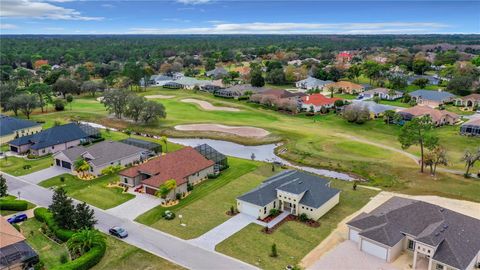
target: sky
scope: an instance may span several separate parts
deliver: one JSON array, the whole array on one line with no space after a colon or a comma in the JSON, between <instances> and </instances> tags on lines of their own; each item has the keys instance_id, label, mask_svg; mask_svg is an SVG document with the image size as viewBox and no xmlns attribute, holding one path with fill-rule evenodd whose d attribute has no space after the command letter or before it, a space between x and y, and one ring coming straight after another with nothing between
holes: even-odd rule
<instances>
[{"instance_id":1,"label":"sky","mask_svg":"<svg viewBox=\"0 0 480 270\"><path fill-rule=\"evenodd\" d=\"M388 0L366 1L280 0L156 0L145 1L135 0L0 0L0 34L7 34L425 34L480 33L480 0L467 2L463 1L394 1Z\"/></svg>"}]
</instances>

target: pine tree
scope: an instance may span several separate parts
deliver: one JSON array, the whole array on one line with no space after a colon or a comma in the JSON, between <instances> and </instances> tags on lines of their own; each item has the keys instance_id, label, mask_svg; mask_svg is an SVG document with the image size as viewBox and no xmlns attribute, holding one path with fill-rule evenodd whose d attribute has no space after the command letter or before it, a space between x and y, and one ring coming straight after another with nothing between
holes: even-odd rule
<instances>
[{"instance_id":1,"label":"pine tree","mask_svg":"<svg viewBox=\"0 0 480 270\"><path fill-rule=\"evenodd\" d=\"M4 197L7 196L7 192L8 188L5 177L4 176L0 174L0 197Z\"/></svg>"},{"instance_id":2,"label":"pine tree","mask_svg":"<svg viewBox=\"0 0 480 270\"><path fill-rule=\"evenodd\" d=\"M84 201L83 203L77 204L75 210L74 216L75 226L76 229L92 229L93 227L97 222L94 215L94 210L89 207Z\"/></svg>"},{"instance_id":3,"label":"pine tree","mask_svg":"<svg viewBox=\"0 0 480 270\"><path fill-rule=\"evenodd\" d=\"M49 209L52 213L55 220L60 227L66 229L75 229L75 222L73 218L75 213L75 209L73 204L73 200L67 196L66 191L61 187L56 189L53 195L52 199L52 203L49 207Z\"/></svg>"}]
</instances>

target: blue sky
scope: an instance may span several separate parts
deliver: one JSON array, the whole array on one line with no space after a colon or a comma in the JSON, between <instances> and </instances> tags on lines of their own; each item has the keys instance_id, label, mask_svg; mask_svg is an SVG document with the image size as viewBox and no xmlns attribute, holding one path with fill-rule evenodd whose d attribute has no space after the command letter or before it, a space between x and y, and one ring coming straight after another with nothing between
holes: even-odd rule
<instances>
[{"instance_id":1,"label":"blue sky","mask_svg":"<svg viewBox=\"0 0 480 270\"><path fill-rule=\"evenodd\" d=\"M116 1L82 0L1 0L0 11L0 30L2 34L245 34L412 34L435 33L480 33L480 1L467 2L461 1L336 1L275 1L269 0L257 1L211 0L168 0L158 1L120 0Z\"/></svg>"}]
</instances>

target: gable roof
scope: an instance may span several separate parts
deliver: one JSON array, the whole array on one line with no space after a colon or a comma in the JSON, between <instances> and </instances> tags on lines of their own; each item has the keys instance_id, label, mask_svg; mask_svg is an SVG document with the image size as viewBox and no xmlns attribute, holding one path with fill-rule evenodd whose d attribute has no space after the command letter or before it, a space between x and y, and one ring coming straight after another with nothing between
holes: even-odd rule
<instances>
[{"instance_id":1,"label":"gable roof","mask_svg":"<svg viewBox=\"0 0 480 270\"><path fill-rule=\"evenodd\" d=\"M40 126L40 124L29 120L20 119L4 115L0 115L0 136L3 136L15 133L15 131L19 130L36 126Z\"/></svg>"},{"instance_id":2,"label":"gable roof","mask_svg":"<svg viewBox=\"0 0 480 270\"><path fill-rule=\"evenodd\" d=\"M217 67L214 69L206 72L206 76L213 76L224 75L228 74L228 72L225 68L221 67Z\"/></svg>"},{"instance_id":3,"label":"gable roof","mask_svg":"<svg viewBox=\"0 0 480 270\"><path fill-rule=\"evenodd\" d=\"M422 90L417 90L410 93L409 94L410 96L415 97L419 97L425 100L431 100L439 102L442 102L447 101L455 97L456 96L448 92L442 91L426 90L420 89Z\"/></svg>"},{"instance_id":4,"label":"gable roof","mask_svg":"<svg viewBox=\"0 0 480 270\"><path fill-rule=\"evenodd\" d=\"M328 98L321 94L313 94L311 95L302 97L302 103L308 105L310 104L316 106L321 106L333 104L338 100L341 100L341 98Z\"/></svg>"},{"instance_id":5,"label":"gable roof","mask_svg":"<svg viewBox=\"0 0 480 270\"><path fill-rule=\"evenodd\" d=\"M466 122L461 125L463 126L476 126L480 127L480 117L476 117L478 118L473 118Z\"/></svg>"},{"instance_id":6,"label":"gable roof","mask_svg":"<svg viewBox=\"0 0 480 270\"><path fill-rule=\"evenodd\" d=\"M142 173L152 176L141 182L147 185L155 187L160 187L166 180L175 179L178 185L180 185L187 182L186 176L187 177L202 170L214 165L213 161L207 159L194 149L191 147L184 147L182 149L157 157L137 166L129 168L120 172L120 175L130 177L134 177Z\"/></svg>"},{"instance_id":7,"label":"gable roof","mask_svg":"<svg viewBox=\"0 0 480 270\"><path fill-rule=\"evenodd\" d=\"M438 261L459 269L465 269L480 250L480 220L425 202L397 197L394 197L372 211L368 214L364 214L348 222L347 225L361 230L360 235L391 247L403 238L405 233L411 235L418 241L434 247L438 246L432 258Z\"/></svg>"},{"instance_id":8,"label":"gable roof","mask_svg":"<svg viewBox=\"0 0 480 270\"><path fill-rule=\"evenodd\" d=\"M172 82L177 84L189 86L194 85L203 85L211 83L211 81L209 80L201 80L191 77L183 77L179 79Z\"/></svg>"},{"instance_id":9,"label":"gable roof","mask_svg":"<svg viewBox=\"0 0 480 270\"><path fill-rule=\"evenodd\" d=\"M428 106L425 106L417 105L413 107L400 110L399 113L404 114L409 114L415 117L424 116L424 115L428 115L431 117L432 121L436 122L440 121L443 117L450 117L454 119L458 119L459 117L458 115L452 112L450 112L446 110L442 110L434 109Z\"/></svg>"},{"instance_id":10,"label":"gable roof","mask_svg":"<svg viewBox=\"0 0 480 270\"><path fill-rule=\"evenodd\" d=\"M295 93L290 92L286 90L280 89L265 89L263 90L257 94L264 95L269 95L274 96L281 99L281 98L285 98L302 96L306 96L306 94L301 92Z\"/></svg>"},{"instance_id":11,"label":"gable roof","mask_svg":"<svg viewBox=\"0 0 480 270\"><path fill-rule=\"evenodd\" d=\"M337 81L339 82L335 82L325 85L326 88L330 87L348 89L364 89L365 87L361 85L347 81Z\"/></svg>"},{"instance_id":12,"label":"gable roof","mask_svg":"<svg viewBox=\"0 0 480 270\"><path fill-rule=\"evenodd\" d=\"M131 145L119 142L113 141L103 141L86 147L84 146L78 146L67 149L57 153L55 155L62 153L66 156L73 162L82 157L85 157L87 154L89 158L94 158L87 161L95 166L99 166L113 162L136 154L140 154L145 151L145 149Z\"/></svg>"},{"instance_id":13,"label":"gable roof","mask_svg":"<svg viewBox=\"0 0 480 270\"><path fill-rule=\"evenodd\" d=\"M277 198L277 190L283 191L296 194L303 194L302 198L299 203L306 206L317 208L341 191L328 187L329 181L314 175L295 170L287 170L267 179L258 187L236 198L243 201L262 207L270 203Z\"/></svg>"},{"instance_id":14,"label":"gable roof","mask_svg":"<svg viewBox=\"0 0 480 270\"><path fill-rule=\"evenodd\" d=\"M480 103L480 94L472 93L474 94L472 94L466 96L460 97L457 99L465 100L463 101L472 100L479 101Z\"/></svg>"},{"instance_id":15,"label":"gable roof","mask_svg":"<svg viewBox=\"0 0 480 270\"><path fill-rule=\"evenodd\" d=\"M329 81L328 79L327 81L321 80L310 76L306 78L306 79L296 82L304 85L307 87L316 87L323 86L330 83L333 83L333 81Z\"/></svg>"},{"instance_id":16,"label":"gable roof","mask_svg":"<svg viewBox=\"0 0 480 270\"><path fill-rule=\"evenodd\" d=\"M355 100L353 100L352 104L346 106L360 106L365 107L371 112L375 114L378 114L383 113L388 110L391 110L396 111L403 108L399 107L390 105L383 104L379 104L373 101Z\"/></svg>"},{"instance_id":17,"label":"gable roof","mask_svg":"<svg viewBox=\"0 0 480 270\"><path fill-rule=\"evenodd\" d=\"M88 137L97 135L99 133L97 129L88 125L82 124L73 123L69 123L64 125L56 126L38 133L26 136L21 137L11 141L9 144L19 146L29 144L31 144L31 149L40 149L51 146L59 144L73 141L87 138Z\"/></svg>"}]
</instances>

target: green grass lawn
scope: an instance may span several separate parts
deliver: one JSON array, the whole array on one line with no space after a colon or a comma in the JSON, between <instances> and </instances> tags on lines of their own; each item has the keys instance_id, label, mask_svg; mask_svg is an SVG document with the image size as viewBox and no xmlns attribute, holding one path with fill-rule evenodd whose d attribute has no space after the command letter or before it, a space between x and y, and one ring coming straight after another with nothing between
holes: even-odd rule
<instances>
[{"instance_id":1,"label":"green grass lawn","mask_svg":"<svg viewBox=\"0 0 480 270\"><path fill-rule=\"evenodd\" d=\"M475 112L473 111L466 111L459 109L462 107L454 106L453 104L449 104L445 106L445 109L449 111L457 114L462 116L466 116L475 114Z\"/></svg>"},{"instance_id":2,"label":"green grass lawn","mask_svg":"<svg viewBox=\"0 0 480 270\"><path fill-rule=\"evenodd\" d=\"M407 108L412 107L407 103L405 103L400 100L402 99L398 99L396 100L380 100L379 103L380 104L395 106Z\"/></svg>"},{"instance_id":3,"label":"green grass lawn","mask_svg":"<svg viewBox=\"0 0 480 270\"><path fill-rule=\"evenodd\" d=\"M255 224L249 225L229 238L217 245L216 250L217 251L249 263L263 269L284 269L288 265L295 265L299 263L302 258L330 234L337 226L339 222L359 209L368 202L370 198L376 195L376 191L365 189L352 190L352 183L334 180L331 185L342 190L340 197L340 203L336 206L324 216L319 219L320 227L316 228L312 228L298 222L287 222L282 224L276 231L270 234L261 233L262 227ZM271 249L271 245L275 243L277 245L278 257L274 258L269 256Z\"/></svg>"},{"instance_id":4,"label":"green grass lawn","mask_svg":"<svg viewBox=\"0 0 480 270\"><path fill-rule=\"evenodd\" d=\"M41 182L39 185L46 188L63 186L67 192L68 195L74 198L100 208L103 209L108 209L121 204L135 197L133 194L123 193L122 189L118 187L107 187L107 184L118 180L118 175L111 175L103 176L93 180L80 180L75 176L68 174L63 174ZM66 178L62 184L61 177Z\"/></svg>"},{"instance_id":5,"label":"green grass lawn","mask_svg":"<svg viewBox=\"0 0 480 270\"><path fill-rule=\"evenodd\" d=\"M22 233L27 239L27 241L30 245L39 255L41 261L45 264L45 268L49 269L61 264L61 257L65 256L69 258L67 249L65 244L59 244L51 240L39 231L43 224L35 219L32 218L22 223L20 226Z\"/></svg>"},{"instance_id":6,"label":"green grass lawn","mask_svg":"<svg viewBox=\"0 0 480 270\"><path fill-rule=\"evenodd\" d=\"M182 215L182 223L186 223L186 227L181 226L178 219L169 221L164 219L160 219L149 225L155 228L184 239L188 239L195 238L205 233L224 222L230 218L226 213L231 207L236 205L236 197L256 187L264 180L275 173L279 173L279 168L273 173L270 165L260 165L256 162L244 160L236 160L230 159L231 168L226 171L225 174L218 178L210 181L220 181L216 183L219 187L214 190L206 189L199 190L194 190L193 196L196 191L197 195L201 192L204 197L202 199L177 207L173 211L178 215ZM159 207L156 212L163 208ZM142 220L141 216L138 220Z\"/></svg>"},{"instance_id":7,"label":"green grass lawn","mask_svg":"<svg viewBox=\"0 0 480 270\"><path fill-rule=\"evenodd\" d=\"M19 176L28 174L47 168L52 165L53 160L51 156L42 157L37 159L28 160L23 158L16 157L12 157L4 158L0 159L0 171L16 176ZM32 167L28 169L23 169L25 165L29 165Z\"/></svg>"},{"instance_id":8,"label":"green grass lawn","mask_svg":"<svg viewBox=\"0 0 480 270\"><path fill-rule=\"evenodd\" d=\"M6 216L14 214L19 212L23 212L24 211L6 210L0 210L0 215L2 216ZM6 197L0 197L0 200L14 200L18 199L16 197L11 195L7 195ZM27 210L32 209L36 207L36 205L30 202L28 202Z\"/></svg>"}]
</instances>

